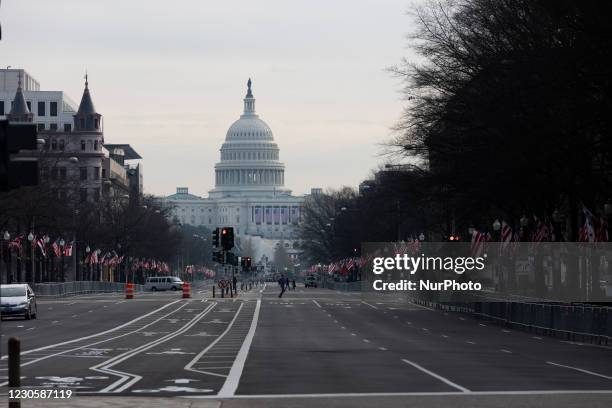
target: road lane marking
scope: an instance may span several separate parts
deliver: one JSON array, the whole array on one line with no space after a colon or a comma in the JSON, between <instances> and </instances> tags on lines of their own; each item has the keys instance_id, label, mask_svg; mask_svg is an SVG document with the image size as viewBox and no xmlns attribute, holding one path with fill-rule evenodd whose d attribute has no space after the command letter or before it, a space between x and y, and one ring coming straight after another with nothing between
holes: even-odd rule
<instances>
[{"instance_id":1,"label":"road lane marking","mask_svg":"<svg viewBox=\"0 0 612 408\"><path fill-rule=\"evenodd\" d=\"M505 333L510 333L510 331L508 330L503 329L502 331Z\"/></svg>"},{"instance_id":2,"label":"road lane marking","mask_svg":"<svg viewBox=\"0 0 612 408\"><path fill-rule=\"evenodd\" d=\"M547 360L547 364L574 370L594 376L600 377L605 379L612 380L612 376L608 376L598 373L597 373L584 369L570 366L552 362Z\"/></svg>"},{"instance_id":3,"label":"road lane marking","mask_svg":"<svg viewBox=\"0 0 612 408\"><path fill-rule=\"evenodd\" d=\"M435 378L454 388L459 390L466 394L472 392L468 389L451 381L450 380L435 373L411 361L406 359L402 359L402 361Z\"/></svg>"},{"instance_id":4,"label":"road lane marking","mask_svg":"<svg viewBox=\"0 0 612 408\"><path fill-rule=\"evenodd\" d=\"M442 334L441 337L446 338L448 338L448 335Z\"/></svg>"},{"instance_id":5,"label":"road lane marking","mask_svg":"<svg viewBox=\"0 0 612 408\"><path fill-rule=\"evenodd\" d=\"M322 308L322 307L316 300L312 299L312 300L317 307Z\"/></svg>"},{"instance_id":6,"label":"road lane marking","mask_svg":"<svg viewBox=\"0 0 612 408\"><path fill-rule=\"evenodd\" d=\"M512 352L510 350L504 349L500 349L501 352L507 353L511 354Z\"/></svg>"},{"instance_id":7,"label":"road lane marking","mask_svg":"<svg viewBox=\"0 0 612 408\"><path fill-rule=\"evenodd\" d=\"M475 345L476 343L472 341L466 341L466 343L470 344Z\"/></svg>"},{"instance_id":8,"label":"road lane marking","mask_svg":"<svg viewBox=\"0 0 612 408\"><path fill-rule=\"evenodd\" d=\"M234 396L238 386L251 345L257 326L261 304L261 300L257 300L257 302L249 330L245 339L235 360L223 386L217 395L220 397L229 397Z\"/></svg>"},{"instance_id":9,"label":"road lane marking","mask_svg":"<svg viewBox=\"0 0 612 408\"><path fill-rule=\"evenodd\" d=\"M532 336L532 338L538 340L542 340L542 338L537 336Z\"/></svg>"},{"instance_id":10,"label":"road lane marking","mask_svg":"<svg viewBox=\"0 0 612 408\"><path fill-rule=\"evenodd\" d=\"M370 340L366 339L363 339L363 342L368 343L370 343Z\"/></svg>"},{"instance_id":11,"label":"road lane marking","mask_svg":"<svg viewBox=\"0 0 612 408\"><path fill-rule=\"evenodd\" d=\"M387 351L388 349L384 347L379 347L379 350L383 351Z\"/></svg>"},{"instance_id":12,"label":"road lane marking","mask_svg":"<svg viewBox=\"0 0 612 408\"><path fill-rule=\"evenodd\" d=\"M226 375L205 371L197 370L192 367L196 364L200 365L209 363L211 362L201 362L199 361L202 357L205 354L213 347L230 331L239 315L242 308L244 304L242 303L237 309L235 314L225 330L212 342L205 348L194 357L184 368L185 370L190 371L201 373L208 375L216 376L221 377L226 377ZM223 344L232 344L232 347L237 348L236 342L229 342L227 341ZM215 364L219 364L216 361ZM229 361L230 363L233 361Z\"/></svg>"},{"instance_id":13,"label":"road lane marking","mask_svg":"<svg viewBox=\"0 0 612 408\"><path fill-rule=\"evenodd\" d=\"M379 309L375 306L367 302L363 301L362 302L362 303L368 306L369 306L374 309L378 310Z\"/></svg>"},{"instance_id":14,"label":"road lane marking","mask_svg":"<svg viewBox=\"0 0 612 408\"><path fill-rule=\"evenodd\" d=\"M479 326L486 327L487 327L485 324L479 323Z\"/></svg>"},{"instance_id":15,"label":"road lane marking","mask_svg":"<svg viewBox=\"0 0 612 408\"><path fill-rule=\"evenodd\" d=\"M356 336L356 334L355 333L351 333L351 336Z\"/></svg>"},{"instance_id":16,"label":"road lane marking","mask_svg":"<svg viewBox=\"0 0 612 408\"><path fill-rule=\"evenodd\" d=\"M383 392L361 393L323 393L301 394L243 394L235 395L231 398L238 399L285 399L308 398L343 398L366 397L390 397L413 396L464 396L468 397L475 396L487 396L542 395L560 395L575 394L612 395L612 390L528 390L524 391L474 391L460 392L456 391L424 392ZM219 399L218 395L189 395L182 397L189 399Z\"/></svg>"},{"instance_id":17,"label":"road lane marking","mask_svg":"<svg viewBox=\"0 0 612 408\"><path fill-rule=\"evenodd\" d=\"M106 374L112 374L121 377L121 378L103 389L99 392L110 392L117 393L125 390L143 378L138 375L109 368L120 363L142 352L152 348L182 334L190 329L210 312L217 303L211 303L210 305L180 328L169 334L114 357L100 364L90 367L91 370L97 371Z\"/></svg>"},{"instance_id":18,"label":"road lane marking","mask_svg":"<svg viewBox=\"0 0 612 408\"><path fill-rule=\"evenodd\" d=\"M66 345L96 337L116 331L132 324L147 317L160 311L180 301L177 300L152 311L146 314L111 329L90 335L66 341L50 345L24 351L21 352L22 355L33 353L39 351ZM2 356L0 360L8 359L8 356Z\"/></svg>"}]
</instances>

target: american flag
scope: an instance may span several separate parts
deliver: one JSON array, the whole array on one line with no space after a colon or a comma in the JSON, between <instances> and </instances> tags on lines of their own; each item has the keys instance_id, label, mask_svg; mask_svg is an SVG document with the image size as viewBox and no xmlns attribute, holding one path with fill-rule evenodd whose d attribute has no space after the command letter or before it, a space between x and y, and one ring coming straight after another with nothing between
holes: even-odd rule
<instances>
[{"instance_id":1,"label":"american flag","mask_svg":"<svg viewBox=\"0 0 612 408\"><path fill-rule=\"evenodd\" d=\"M471 257L481 257L484 252L486 243L490 238L490 234L481 232L475 230L472 235L471 246Z\"/></svg>"},{"instance_id":2,"label":"american flag","mask_svg":"<svg viewBox=\"0 0 612 408\"><path fill-rule=\"evenodd\" d=\"M594 217L592 213L583 205L583 211L585 219L585 222L580 234L581 235L579 240L582 242L595 242L596 238L594 224L594 220L593 222Z\"/></svg>"},{"instance_id":3,"label":"american flag","mask_svg":"<svg viewBox=\"0 0 612 408\"><path fill-rule=\"evenodd\" d=\"M44 240L43 238L40 238L36 240L37 245L39 248L42 255L42 256L46 258L47 254L46 255L46 250Z\"/></svg>"},{"instance_id":4,"label":"american flag","mask_svg":"<svg viewBox=\"0 0 612 408\"><path fill-rule=\"evenodd\" d=\"M65 245L64 250L63 249L64 256L68 257L72 256L72 243L67 243L69 244Z\"/></svg>"},{"instance_id":5,"label":"american flag","mask_svg":"<svg viewBox=\"0 0 612 408\"><path fill-rule=\"evenodd\" d=\"M55 240L52 245L52 248L54 253L56 257L60 257L62 252L60 246L58 242L58 240Z\"/></svg>"},{"instance_id":6,"label":"american flag","mask_svg":"<svg viewBox=\"0 0 612 408\"><path fill-rule=\"evenodd\" d=\"M506 249L512 240L513 236L513 231L511 227L504 221L502 221L501 232L502 249Z\"/></svg>"}]
</instances>

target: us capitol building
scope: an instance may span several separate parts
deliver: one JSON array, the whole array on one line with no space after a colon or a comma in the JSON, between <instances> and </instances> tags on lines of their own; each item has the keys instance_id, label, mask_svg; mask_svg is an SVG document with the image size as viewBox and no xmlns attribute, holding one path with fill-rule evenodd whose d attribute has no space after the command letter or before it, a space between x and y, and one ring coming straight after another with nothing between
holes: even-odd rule
<instances>
[{"instance_id":1,"label":"us capitol building","mask_svg":"<svg viewBox=\"0 0 612 408\"><path fill-rule=\"evenodd\" d=\"M212 229L223 226L233 227L238 237L250 236L254 241L259 241L258 246L272 246L281 239L291 241L296 238L296 227L300 222L303 197L292 196L291 191L285 187L285 165L279 161L279 147L274 141L272 130L256 113L250 78L247 93L244 99L244 113L228 129L225 140L220 150L220 160L215 166L215 188L210 191L207 199L190 194L187 187L178 187L176 193L164 198L165 204L173 207L173 215L183 224L202 226ZM261 252L270 253L263 247Z\"/></svg>"}]
</instances>

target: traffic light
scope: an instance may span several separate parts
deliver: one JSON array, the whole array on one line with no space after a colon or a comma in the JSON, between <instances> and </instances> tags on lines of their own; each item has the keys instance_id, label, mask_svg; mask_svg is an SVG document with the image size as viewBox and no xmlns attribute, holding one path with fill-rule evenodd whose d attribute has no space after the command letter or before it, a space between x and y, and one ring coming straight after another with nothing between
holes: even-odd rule
<instances>
[{"instance_id":1,"label":"traffic light","mask_svg":"<svg viewBox=\"0 0 612 408\"><path fill-rule=\"evenodd\" d=\"M37 150L37 134L36 125L32 124L9 124L8 121L0 121L0 191L7 191L24 186L33 186L38 184L38 163L36 159L11 159L11 154L15 154L22 150Z\"/></svg>"},{"instance_id":2,"label":"traffic light","mask_svg":"<svg viewBox=\"0 0 612 408\"><path fill-rule=\"evenodd\" d=\"M223 254L222 252L213 252L212 257L213 262L214 262L222 264L224 263Z\"/></svg>"},{"instance_id":3,"label":"traffic light","mask_svg":"<svg viewBox=\"0 0 612 408\"><path fill-rule=\"evenodd\" d=\"M234 254L231 252L226 252L226 263L229 265L237 266L238 264L238 257Z\"/></svg>"},{"instance_id":4,"label":"traffic light","mask_svg":"<svg viewBox=\"0 0 612 408\"><path fill-rule=\"evenodd\" d=\"M240 266L242 267L243 271L250 271L252 264L251 257L241 257L240 262Z\"/></svg>"},{"instance_id":5,"label":"traffic light","mask_svg":"<svg viewBox=\"0 0 612 408\"><path fill-rule=\"evenodd\" d=\"M219 247L220 245L219 246L220 241L219 240L219 228L216 228L216 229L212 231L212 246L215 247Z\"/></svg>"},{"instance_id":6,"label":"traffic light","mask_svg":"<svg viewBox=\"0 0 612 408\"><path fill-rule=\"evenodd\" d=\"M220 231L220 236L221 246L223 250L227 251L231 250L234 246L234 231L232 227L223 227Z\"/></svg>"},{"instance_id":7,"label":"traffic light","mask_svg":"<svg viewBox=\"0 0 612 408\"><path fill-rule=\"evenodd\" d=\"M461 239L462 238L458 235L452 235L452 234L450 235L445 237L445 241L452 242L459 242Z\"/></svg>"}]
</instances>

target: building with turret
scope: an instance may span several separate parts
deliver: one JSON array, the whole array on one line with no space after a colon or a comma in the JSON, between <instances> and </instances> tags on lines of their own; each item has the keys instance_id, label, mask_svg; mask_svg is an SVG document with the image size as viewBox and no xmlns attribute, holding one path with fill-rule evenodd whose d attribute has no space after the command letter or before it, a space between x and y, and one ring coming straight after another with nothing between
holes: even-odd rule
<instances>
[{"instance_id":1,"label":"building with turret","mask_svg":"<svg viewBox=\"0 0 612 408\"><path fill-rule=\"evenodd\" d=\"M61 91L41 91L39 83L23 69L7 69L0 71L0 83L3 87L0 93L0 119L6 118L10 123L33 123L37 125L38 137L42 142L37 151L23 151L19 154L24 158L35 158L39 161L40 177L42 182L48 183L57 193L57 198L77 197L82 201L98 201L102 196L137 199L142 193L142 166L136 161L142 158L128 145L104 145L103 117L96 109L90 92L88 79L86 75L84 90L78 107ZM23 78L27 79L24 86L22 82Z\"/></svg>"}]
</instances>

